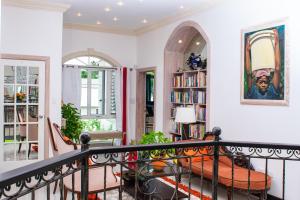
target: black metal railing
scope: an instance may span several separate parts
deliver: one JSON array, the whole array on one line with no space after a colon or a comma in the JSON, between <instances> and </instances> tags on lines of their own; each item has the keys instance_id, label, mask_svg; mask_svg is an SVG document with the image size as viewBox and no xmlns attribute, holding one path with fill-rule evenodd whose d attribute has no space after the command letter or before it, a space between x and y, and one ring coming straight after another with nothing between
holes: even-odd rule
<instances>
[{"instance_id":1,"label":"black metal railing","mask_svg":"<svg viewBox=\"0 0 300 200\"><path fill-rule=\"evenodd\" d=\"M300 161L300 146L296 145L221 141L219 137L221 132L220 128L214 128L212 132L207 134L207 138L211 137L214 140L191 141L166 144L123 146L104 148L89 148L89 135L81 134L82 150L76 150L56 157L0 174L0 199L17 199L23 196L29 196L33 199L41 199L36 197L37 193L43 193L43 199L54 199L54 195L64 200L70 195L72 199L90 200L99 198L106 199L116 198L121 199L129 196L133 199L190 199L192 195L205 200L207 195L216 200L220 194L220 190L226 191L227 199L249 199L253 197L267 200L270 196L268 192L273 183L269 173L271 166L269 160L276 160L282 163L282 177L280 198L285 200L286 182L286 161ZM256 160L264 160L264 168L261 172L255 171L251 163ZM52 186L59 184L59 190L52 191ZM173 184L169 185L167 180L172 180ZM182 189L181 183L185 184L186 188Z\"/></svg>"}]
</instances>

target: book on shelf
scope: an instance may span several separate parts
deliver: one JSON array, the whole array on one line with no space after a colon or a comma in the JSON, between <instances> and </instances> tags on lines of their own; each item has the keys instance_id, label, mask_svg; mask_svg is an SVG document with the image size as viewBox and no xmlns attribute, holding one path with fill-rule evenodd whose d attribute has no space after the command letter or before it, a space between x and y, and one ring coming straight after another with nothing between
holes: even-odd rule
<instances>
[{"instance_id":1,"label":"book on shelf","mask_svg":"<svg viewBox=\"0 0 300 200\"><path fill-rule=\"evenodd\" d=\"M204 91L172 91L171 94L171 102L174 103L180 103L191 104L195 103L200 104L205 104L206 102L206 92Z\"/></svg>"},{"instance_id":2,"label":"book on shelf","mask_svg":"<svg viewBox=\"0 0 300 200\"><path fill-rule=\"evenodd\" d=\"M199 121L205 122L206 120L206 108L204 107L199 106L201 105L196 104L195 107L196 116L196 120Z\"/></svg>"},{"instance_id":3,"label":"book on shelf","mask_svg":"<svg viewBox=\"0 0 300 200\"><path fill-rule=\"evenodd\" d=\"M196 85L199 87L205 87L206 85L206 74L203 72L199 72L197 75L198 84Z\"/></svg>"},{"instance_id":4,"label":"book on shelf","mask_svg":"<svg viewBox=\"0 0 300 200\"><path fill-rule=\"evenodd\" d=\"M184 77L183 75L175 75L173 78L173 87L183 87Z\"/></svg>"}]
</instances>

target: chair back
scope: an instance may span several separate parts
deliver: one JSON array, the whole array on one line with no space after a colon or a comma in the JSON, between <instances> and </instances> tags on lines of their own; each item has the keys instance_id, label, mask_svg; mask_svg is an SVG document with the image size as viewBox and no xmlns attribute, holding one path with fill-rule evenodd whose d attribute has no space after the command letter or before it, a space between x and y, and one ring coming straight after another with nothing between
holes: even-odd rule
<instances>
[{"instance_id":1,"label":"chair back","mask_svg":"<svg viewBox=\"0 0 300 200\"><path fill-rule=\"evenodd\" d=\"M66 153L77 149L77 145L70 140L68 141L65 141L62 134L61 135L61 131L58 125L54 123L52 124L50 119L48 118L47 118L50 134L50 136L51 144L54 156Z\"/></svg>"}]
</instances>

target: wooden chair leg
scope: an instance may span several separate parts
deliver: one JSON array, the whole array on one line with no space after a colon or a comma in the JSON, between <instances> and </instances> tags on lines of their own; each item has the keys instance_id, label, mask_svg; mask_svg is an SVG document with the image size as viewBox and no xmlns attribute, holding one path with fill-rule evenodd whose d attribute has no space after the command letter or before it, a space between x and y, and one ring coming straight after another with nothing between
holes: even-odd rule
<instances>
[{"instance_id":1,"label":"wooden chair leg","mask_svg":"<svg viewBox=\"0 0 300 200\"><path fill-rule=\"evenodd\" d=\"M81 193L77 193L77 200L80 200L81 198L80 199Z\"/></svg>"},{"instance_id":2,"label":"wooden chair leg","mask_svg":"<svg viewBox=\"0 0 300 200\"><path fill-rule=\"evenodd\" d=\"M67 198L68 191L66 187L64 187L64 200L68 199Z\"/></svg>"},{"instance_id":3,"label":"wooden chair leg","mask_svg":"<svg viewBox=\"0 0 300 200\"><path fill-rule=\"evenodd\" d=\"M28 159L29 158L31 150L31 143L29 143L28 155Z\"/></svg>"},{"instance_id":4,"label":"wooden chair leg","mask_svg":"<svg viewBox=\"0 0 300 200\"><path fill-rule=\"evenodd\" d=\"M22 145L22 143L19 143L19 146L18 153L20 153Z\"/></svg>"},{"instance_id":5,"label":"wooden chair leg","mask_svg":"<svg viewBox=\"0 0 300 200\"><path fill-rule=\"evenodd\" d=\"M21 137L20 140L21 138L21 144L20 142L18 152L19 154L21 150L22 142L23 141L25 140L25 137Z\"/></svg>"}]
</instances>

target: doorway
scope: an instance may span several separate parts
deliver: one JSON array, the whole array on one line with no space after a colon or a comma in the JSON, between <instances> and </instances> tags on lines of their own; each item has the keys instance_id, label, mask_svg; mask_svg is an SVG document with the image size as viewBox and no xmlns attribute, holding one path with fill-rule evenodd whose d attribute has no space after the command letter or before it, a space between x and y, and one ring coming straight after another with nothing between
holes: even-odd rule
<instances>
[{"instance_id":1,"label":"doorway","mask_svg":"<svg viewBox=\"0 0 300 200\"><path fill-rule=\"evenodd\" d=\"M148 67L150 68L137 69L137 79L136 85L137 83L136 92L136 133L135 137L137 143L141 138L144 133L148 133L154 130L155 128L155 96L156 74L156 67Z\"/></svg>"},{"instance_id":2,"label":"doorway","mask_svg":"<svg viewBox=\"0 0 300 200\"><path fill-rule=\"evenodd\" d=\"M0 161L3 165L0 165L0 172L26 165L48 157L48 137L46 129L44 125L44 116L49 114L48 104L49 58L47 57L31 56L7 54L3 54L0 65L0 96L2 97L0 100L0 113L4 113L0 117L0 124L2 131L0 135Z\"/></svg>"}]
</instances>

